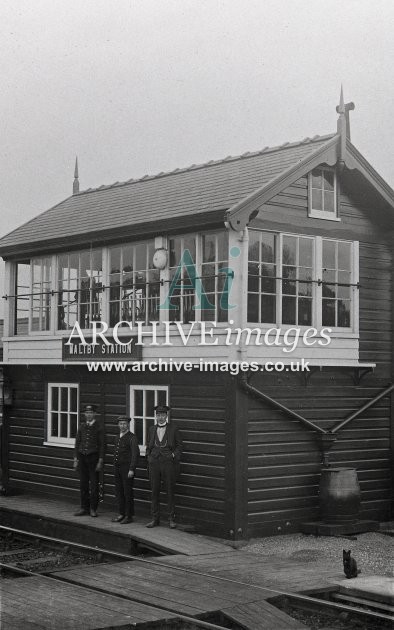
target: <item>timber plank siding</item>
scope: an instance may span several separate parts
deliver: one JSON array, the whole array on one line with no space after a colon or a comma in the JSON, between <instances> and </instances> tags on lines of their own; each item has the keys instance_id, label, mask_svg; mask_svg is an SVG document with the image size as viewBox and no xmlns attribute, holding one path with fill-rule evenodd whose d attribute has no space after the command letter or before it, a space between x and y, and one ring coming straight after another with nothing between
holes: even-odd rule
<instances>
[{"instance_id":1,"label":"timber plank siding","mask_svg":"<svg viewBox=\"0 0 394 630\"><path fill-rule=\"evenodd\" d=\"M257 374L252 376L251 385L327 430L373 398L391 382L393 371L393 305L392 294L393 288L392 253L382 216L371 207L367 207L342 191L340 195L340 222L309 219L307 215L307 178L303 177L263 206L260 216L252 221L251 227L359 241L359 356L361 362L376 363L374 374L366 375L358 386L353 383L351 370L334 368L313 374L307 386L300 375L284 373L278 376ZM248 536L296 531L301 521L319 518L318 493L321 464L321 455L312 433L297 421L253 398L249 398L248 417ZM333 465L355 467L358 472L362 497L361 514L364 518L385 519L390 515L391 464L390 442L393 438L393 423L390 396L386 396L337 434L337 440L330 452L330 460Z\"/></svg>"},{"instance_id":2,"label":"timber plank siding","mask_svg":"<svg viewBox=\"0 0 394 630\"><path fill-rule=\"evenodd\" d=\"M19 366L9 366L9 372L15 392L15 403L8 412L10 468L10 485L26 492L43 492L47 494L61 494L79 501L79 479L72 466L73 448L44 445L46 438L46 397L47 383L75 382L80 384L80 408L92 401L98 405L98 421L104 423L106 444L105 464L103 476L105 501L115 509L115 496L113 480L113 443L118 430L116 419L118 415L128 413L128 389L131 384L154 384L168 385L172 412L172 419L181 430L184 446L180 477L177 484L177 514L181 520L195 524L199 529L224 535L225 498L229 492L226 488L225 460L225 382L221 376L214 374L200 375L198 386L194 375L185 373L174 375L170 374L161 376L88 373L84 366L33 366L26 368ZM146 469L145 456L140 456L135 485L136 513L148 514L150 507L150 492Z\"/></svg>"},{"instance_id":3,"label":"timber plank siding","mask_svg":"<svg viewBox=\"0 0 394 630\"><path fill-rule=\"evenodd\" d=\"M249 398L248 446L248 511L249 535L297 530L300 522L318 515L318 488L320 479L321 455L312 432L297 421L255 399ZM390 473L390 396L379 400L376 406L366 411L337 434L337 440L330 452L330 462L334 465L356 468L359 476L362 504L361 513L364 518L385 519L389 514L391 478ZM371 387L355 386L344 375L342 388L330 387L330 378L323 372L313 375L309 384L303 385L299 376L293 375L283 378L276 377L254 376L252 382L255 387L324 428L329 429L375 396L386 384L375 381Z\"/></svg>"}]
</instances>

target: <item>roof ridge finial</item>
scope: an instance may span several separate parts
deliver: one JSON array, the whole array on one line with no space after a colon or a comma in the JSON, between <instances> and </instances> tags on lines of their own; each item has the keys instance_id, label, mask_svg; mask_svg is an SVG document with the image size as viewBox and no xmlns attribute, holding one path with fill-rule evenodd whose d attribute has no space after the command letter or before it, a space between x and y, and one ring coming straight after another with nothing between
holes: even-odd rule
<instances>
[{"instance_id":1,"label":"roof ridge finial","mask_svg":"<svg viewBox=\"0 0 394 630\"><path fill-rule=\"evenodd\" d=\"M344 102L343 89L343 85L341 82L340 99L338 109L339 113L343 113L345 112L344 107Z\"/></svg>"},{"instance_id":2,"label":"roof ridge finial","mask_svg":"<svg viewBox=\"0 0 394 630\"><path fill-rule=\"evenodd\" d=\"M344 100L343 90L343 86L341 83L341 87L339 105L335 108L339 116L337 124L337 128L338 134L350 140L350 119L349 112L355 109L355 106L353 102L345 103Z\"/></svg>"},{"instance_id":3,"label":"roof ridge finial","mask_svg":"<svg viewBox=\"0 0 394 630\"><path fill-rule=\"evenodd\" d=\"M78 162L78 158L76 155L75 164L74 174L73 191L73 195L79 193L79 181Z\"/></svg>"}]
</instances>

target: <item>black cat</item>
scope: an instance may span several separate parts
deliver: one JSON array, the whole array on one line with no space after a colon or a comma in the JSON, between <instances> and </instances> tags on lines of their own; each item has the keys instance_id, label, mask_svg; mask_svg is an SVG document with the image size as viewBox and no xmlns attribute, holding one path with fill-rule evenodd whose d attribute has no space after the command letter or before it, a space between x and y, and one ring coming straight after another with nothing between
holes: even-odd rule
<instances>
[{"instance_id":1,"label":"black cat","mask_svg":"<svg viewBox=\"0 0 394 630\"><path fill-rule=\"evenodd\" d=\"M351 550L343 550L343 558L344 572L347 579L355 578L362 571L357 568L357 563L355 559L351 557Z\"/></svg>"}]
</instances>

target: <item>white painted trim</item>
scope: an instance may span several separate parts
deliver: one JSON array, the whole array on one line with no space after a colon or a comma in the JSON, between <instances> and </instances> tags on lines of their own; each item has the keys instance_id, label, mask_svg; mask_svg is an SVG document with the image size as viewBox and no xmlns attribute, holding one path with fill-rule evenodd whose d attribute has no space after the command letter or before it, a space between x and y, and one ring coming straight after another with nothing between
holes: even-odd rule
<instances>
[{"instance_id":1,"label":"white painted trim","mask_svg":"<svg viewBox=\"0 0 394 630\"><path fill-rule=\"evenodd\" d=\"M73 438L72 440L72 444L69 442L65 443L52 441L44 441L43 444L44 446L59 447L70 449L74 449L75 447L75 443L74 445L75 440Z\"/></svg>"}]
</instances>

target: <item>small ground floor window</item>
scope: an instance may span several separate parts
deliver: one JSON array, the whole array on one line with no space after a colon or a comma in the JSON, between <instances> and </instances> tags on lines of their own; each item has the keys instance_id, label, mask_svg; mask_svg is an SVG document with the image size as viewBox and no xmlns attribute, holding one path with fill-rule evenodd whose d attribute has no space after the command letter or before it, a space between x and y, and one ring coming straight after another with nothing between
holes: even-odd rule
<instances>
[{"instance_id":1,"label":"small ground floor window","mask_svg":"<svg viewBox=\"0 0 394 630\"><path fill-rule=\"evenodd\" d=\"M141 455L145 453L146 444L149 427L153 425L155 420L154 411L154 407L159 404L167 405L169 400L169 390L168 386L140 386L130 386L130 411L131 423L130 430L136 434L140 448Z\"/></svg>"},{"instance_id":2,"label":"small ground floor window","mask_svg":"<svg viewBox=\"0 0 394 630\"><path fill-rule=\"evenodd\" d=\"M67 383L48 383L48 400L47 443L60 446L74 446L74 442L78 426L79 408L79 385Z\"/></svg>"}]
</instances>

